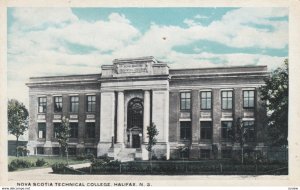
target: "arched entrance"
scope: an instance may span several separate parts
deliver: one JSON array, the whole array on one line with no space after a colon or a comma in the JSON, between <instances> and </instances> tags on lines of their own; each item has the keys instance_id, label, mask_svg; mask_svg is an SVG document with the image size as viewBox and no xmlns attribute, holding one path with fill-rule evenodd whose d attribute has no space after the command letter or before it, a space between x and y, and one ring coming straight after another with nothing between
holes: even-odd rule
<instances>
[{"instance_id":1,"label":"arched entrance","mask_svg":"<svg viewBox=\"0 0 300 190\"><path fill-rule=\"evenodd\" d=\"M142 99L138 98L133 98L128 102L127 113L127 147L134 148L140 148L143 131L143 103Z\"/></svg>"}]
</instances>

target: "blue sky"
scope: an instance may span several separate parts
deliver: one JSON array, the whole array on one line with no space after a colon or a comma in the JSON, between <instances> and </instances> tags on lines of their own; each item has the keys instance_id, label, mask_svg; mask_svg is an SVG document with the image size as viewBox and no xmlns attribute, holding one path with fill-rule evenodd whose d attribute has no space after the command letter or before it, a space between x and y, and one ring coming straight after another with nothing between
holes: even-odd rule
<instances>
[{"instance_id":1,"label":"blue sky","mask_svg":"<svg viewBox=\"0 0 300 190\"><path fill-rule=\"evenodd\" d=\"M32 76L42 76L76 74L97 73L101 72L100 65L105 64L111 64L113 59L130 57L153 56L159 60L168 62L171 68L182 68L247 65L268 65L270 71L282 63L284 59L288 57L288 8L282 8L192 8L186 7L184 8L8 8L8 98L16 98L27 103L27 88L24 83Z\"/></svg>"}]
</instances>

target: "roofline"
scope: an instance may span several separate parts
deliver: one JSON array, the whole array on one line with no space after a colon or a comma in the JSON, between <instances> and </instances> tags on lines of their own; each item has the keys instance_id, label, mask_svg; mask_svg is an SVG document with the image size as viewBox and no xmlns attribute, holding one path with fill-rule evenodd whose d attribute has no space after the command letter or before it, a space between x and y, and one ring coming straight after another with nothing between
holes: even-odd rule
<instances>
[{"instance_id":1,"label":"roofline","mask_svg":"<svg viewBox=\"0 0 300 190\"><path fill-rule=\"evenodd\" d=\"M172 70L170 71L183 70L195 70L195 69L199 70L214 69L220 69L235 68L250 68L265 67L267 68L267 65L255 65L251 66L250 65L246 66L231 66L215 67L203 67L187 68L180 68L174 69L170 68L169 71Z\"/></svg>"},{"instance_id":2,"label":"roofline","mask_svg":"<svg viewBox=\"0 0 300 190\"><path fill-rule=\"evenodd\" d=\"M144 57L128 58L122 58L114 59L112 62L114 63L112 64L125 62L132 61L149 61L158 62L155 58L154 56L144 56Z\"/></svg>"},{"instance_id":3,"label":"roofline","mask_svg":"<svg viewBox=\"0 0 300 190\"><path fill-rule=\"evenodd\" d=\"M100 75L101 77L102 73L97 73L99 74L93 73L95 74L80 74L76 75L78 74L74 75L63 75L49 76L45 76L31 77L28 79L36 79L49 78L64 77L74 77L79 76L77 77L82 76L95 76Z\"/></svg>"}]
</instances>

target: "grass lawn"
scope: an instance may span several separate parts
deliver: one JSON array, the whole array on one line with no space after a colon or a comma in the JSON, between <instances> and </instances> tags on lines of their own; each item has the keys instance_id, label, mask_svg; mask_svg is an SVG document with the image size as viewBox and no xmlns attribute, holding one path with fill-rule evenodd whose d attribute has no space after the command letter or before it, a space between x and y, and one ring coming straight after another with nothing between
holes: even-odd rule
<instances>
[{"instance_id":1,"label":"grass lawn","mask_svg":"<svg viewBox=\"0 0 300 190\"><path fill-rule=\"evenodd\" d=\"M54 156L26 156L22 157L10 156L8 158L8 163L10 164L12 160L19 159L29 161L33 163L34 163L39 159L44 159L47 163L47 164L41 167L39 167L23 168L18 169L19 171L22 170L28 170L36 168L41 168L50 167L55 163L60 162L66 163L66 157ZM89 160L77 160L76 157L69 157L69 163L70 165L74 164L78 164L85 163L89 162Z\"/></svg>"}]
</instances>

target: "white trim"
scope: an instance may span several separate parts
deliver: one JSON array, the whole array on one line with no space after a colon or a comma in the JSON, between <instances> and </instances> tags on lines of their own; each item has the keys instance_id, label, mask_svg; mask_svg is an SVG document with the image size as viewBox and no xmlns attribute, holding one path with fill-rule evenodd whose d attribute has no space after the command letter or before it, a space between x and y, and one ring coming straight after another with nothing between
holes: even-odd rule
<instances>
[{"instance_id":1,"label":"white trim","mask_svg":"<svg viewBox=\"0 0 300 190\"><path fill-rule=\"evenodd\" d=\"M68 94L69 97L74 96L79 96L79 94Z\"/></svg>"},{"instance_id":2,"label":"white trim","mask_svg":"<svg viewBox=\"0 0 300 190\"><path fill-rule=\"evenodd\" d=\"M86 123L95 123L97 121L93 120L85 120Z\"/></svg>"},{"instance_id":3,"label":"white trim","mask_svg":"<svg viewBox=\"0 0 300 190\"><path fill-rule=\"evenodd\" d=\"M84 94L87 96L96 96L96 93L90 93L88 94Z\"/></svg>"},{"instance_id":4,"label":"white trim","mask_svg":"<svg viewBox=\"0 0 300 190\"><path fill-rule=\"evenodd\" d=\"M191 92L193 90L189 89L183 89L179 91L180 93L183 92Z\"/></svg>"},{"instance_id":5,"label":"white trim","mask_svg":"<svg viewBox=\"0 0 300 190\"><path fill-rule=\"evenodd\" d=\"M233 118L221 118L221 121L233 121Z\"/></svg>"},{"instance_id":6,"label":"white trim","mask_svg":"<svg viewBox=\"0 0 300 190\"><path fill-rule=\"evenodd\" d=\"M222 88L220 89L221 93L223 91L234 91L234 89L232 88Z\"/></svg>"},{"instance_id":7,"label":"white trim","mask_svg":"<svg viewBox=\"0 0 300 190\"><path fill-rule=\"evenodd\" d=\"M179 118L179 121L191 121L191 118Z\"/></svg>"},{"instance_id":8,"label":"white trim","mask_svg":"<svg viewBox=\"0 0 300 190\"><path fill-rule=\"evenodd\" d=\"M255 118L242 118L242 121L255 121Z\"/></svg>"},{"instance_id":9,"label":"white trim","mask_svg":"<svg viewBox=\"0 0 300 190\"><path fill-rule=\"evenodd\" d=\"M201 89L200 88L199 92L212 92L212 89L210 88L211 89L205 88Z\"/></svg>"},{"instance_id":10,"label":"white trim","mask_svg":"<svg viewBox=\"0 0 300 190\"><path fill-rule=\"evenodd\" d=\"M78 120L69 120L70 123L78 123Z\"/></svg>"},{"instance_id":11,"label":"white trim","mask_svg":"<svg viewBox=\"0 0 300 190\"><path fill-rule=\"evenodd\" d=\"M251 90L255 91L257 89L254 87L250 87L248 88L242 88L242 91Z\"/></svg>"},{"instance_id":12,"label":"white trim","mask_svg":"<svg viewBox=\"0 0 300 190\"><path fill-rule=\"evenodd\" d=\"M48 96L46 95L38 95L37 98L46 97Z\"/></svg>"},{"instance_id":13,"label":"white trim","mask_svg":"<svg viewBox=\"0 0 300 190\"><path fill-rule=\"evenodd\" d=\"M256 88L261 86L265 84L263 83L257 83L253 84L224 84L212 85L196 85L192 86L188 85L184 86L178 85L171 86L171 84L169 88L171 90L178 90L191 89L200 90L201 88L206 89L211 88L209 89L214 89L231 88L239 88L237 87L246 88L248 87L253 88L251 87L256 86Z\"/></svg>"},{"instance_id":14,"label":"white trim","mask_svg":"<svg viewBox=\"0 0 300 190\"><path fill-rule=\"evenodd\" d=\"M46 123L46 120L37 120L37 123Z\"/></svg>"},{"instance_id":15,"label":"white trim","mask_svg":"<svg viewBox=\"0 0 300 190\"><path fill-rule=\"evenodd\" d=\"M54 94L54 95L51 96L55 97L62 97L62 95Z\"/></svg>"},{"instance_id":16,"label":"white trim","mask_svg":"<svg viewBox=\"0 0 300 190\"><path fill-rule=\"evenodd\" d=\"M212 118L200 118L199 121L212 121Z\"/></svg>"},{"instance_id":17,"label":"white trim","mask_svg":"<svg viewBox=\"0 0 300 190\"><path fill-rule=\"evenodd\" d=\"M56 123L61 123L63 121L61 120L54 120L51 122Z\"/></svg>"}]
</instances>

